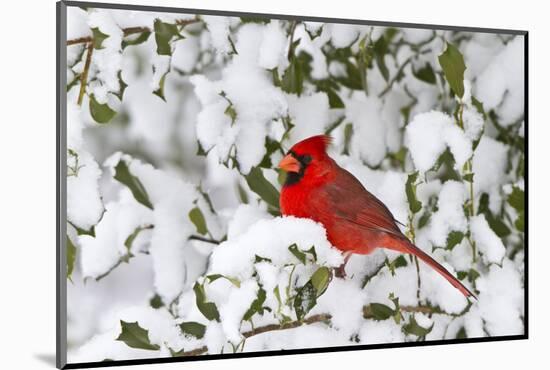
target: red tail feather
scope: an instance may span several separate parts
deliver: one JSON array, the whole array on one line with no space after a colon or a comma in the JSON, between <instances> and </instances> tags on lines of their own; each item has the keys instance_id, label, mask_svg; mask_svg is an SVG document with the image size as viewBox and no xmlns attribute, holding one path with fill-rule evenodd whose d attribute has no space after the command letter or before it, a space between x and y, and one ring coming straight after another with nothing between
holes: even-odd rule
<instances>
[{"instance_id":1,"label":"red tail feather","mask_svg":"<svg viewBox=\"0 0 550 370\"><path fill-rule=\"evenodd\" d=\"M390 237L390 243L383 245L387 248L401 252L411 254L416 256L435 270L440 274L453 286L461 292L464 296L469 297L478 298L445 268L430 256L415 245L404 239L398 239Z\"/></svg>"}]
</instances>

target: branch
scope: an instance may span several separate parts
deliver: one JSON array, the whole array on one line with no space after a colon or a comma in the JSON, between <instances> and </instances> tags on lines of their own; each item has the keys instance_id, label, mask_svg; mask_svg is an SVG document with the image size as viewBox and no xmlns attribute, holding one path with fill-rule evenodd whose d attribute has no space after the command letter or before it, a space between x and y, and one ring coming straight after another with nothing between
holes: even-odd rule
<instances>
[{"instance_id":1,"label":"branch","mask_svg":"<svg viewBox=\"0 0 550 370\"><path fill-rule=\"evenodd\" d=\"M149 27L141 26L135 26L133 27L128 27L122 29L124 36L127 36L133 34L145 32L153 32ZM94 38L91 36L82 37L68 40L67 39L66 45L68 46L85 43L92 42ZM197 16L197 18L184 20L180 19L175 21L176 24L180 26L184 26L195 23L200 22L200 20Z\"/></svg>"},{"instance_id":2,"label":"branch","mask_svg":"<svg viewBox=\"0 0 550 370\"><path fill-rule=\"evenodd\" d=\"M259 327L249 331L243 332L242 337L247 338L267 332L291 329L299 327L303 325L310 325L315 323L328 321L332 318L330 314L324 313L326 314L320 314L314 315L302 321L298 320L282 324L272 324ZM200 355L207 352L208 350L207 346L203 346L196 349L182 353L180 356L185 357Z\"/></svg>"},{"instance_id":3,"label":"branch","mask_svg":"<svg viewBox=\"0 0 550 370\"><path fill-rule=\"evenodd\" d=\"M305 325L309 325L317 323L330 321L332 317L329 313L323 313L310 316L310 317L302 321L297 320L281 324L271 324L263 326L241 333L241 334L245 339L268 332L292 329ZM429 315L434 314L441 314L456 317L460 316L467 312L471 306L470 303L463 312L456 314L447 312L437 307L425 306L399 306L400 311L405 312L413 313L415 312ZM207 346L204 346L179 354L178 357L187 357L200 355L206 353L208 350ZM374 316L370 306L363 306L363 317L366 319L373 319Z\"/></svg>"},{"instance_id":4,"label":"branch","mask_svg":"<svg viewBox=\"0 0 550 370\"><path fill-rule=\"evenodd\" d=\"M222 243L222 240L218 240L204 237L196 235L192 235L187 239L190 240L195 240L213 244L217 244L217 245Z\"/></svg>"},{"instance_id":5,"label":"branch","mask_svg":"<svg viewBox=\"0 0 550 370\"><path fill-rule=\"evenodd\" d=\"M80 82L80 89L77 102L78 105L81 106L84 94L85 94L88 76L89 69L91 64L92 55L94 47L93 40L88 43L87 50L87 54L83 71L81 75Z\"/></svg>"}]
</instances>

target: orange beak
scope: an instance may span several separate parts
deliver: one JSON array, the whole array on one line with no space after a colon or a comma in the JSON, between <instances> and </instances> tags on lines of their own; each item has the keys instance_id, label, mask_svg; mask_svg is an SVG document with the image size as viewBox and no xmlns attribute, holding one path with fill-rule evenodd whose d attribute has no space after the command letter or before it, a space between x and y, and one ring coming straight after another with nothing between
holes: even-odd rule
<instances>
[{"instance_id":1,"label":"orange beak","mask_svg":"<svg viewBox=\"0 0 550 370\"><path fill-rule=\"evenodd\" d=\"M294 172L298 173L300 170L300 165L297 159L292 156L292 155L288 154L281 160L278 166L278 167L287 172Z\"/></svg>"}]
</instances>

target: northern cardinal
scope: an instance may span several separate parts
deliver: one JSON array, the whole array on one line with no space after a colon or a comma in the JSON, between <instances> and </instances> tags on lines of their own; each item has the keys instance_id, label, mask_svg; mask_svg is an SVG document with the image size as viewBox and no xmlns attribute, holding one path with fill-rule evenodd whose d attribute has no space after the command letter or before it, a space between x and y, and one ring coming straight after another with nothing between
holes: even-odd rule
<instances>
[{"instance_id":1,"label":"northern cardinal","mask_svg":"<svg viewBox=\"0 0 550 370\"><path fill-rule=\"evenodd\" d=\"M352 174L338 165L326 152L331 140L330 136L320 135L308 138L295 144L279 163L279 167L288 173L280 195L280 207L283 215L289 215L302 218L308 218L320 223L325 227L328 239L334 247L344 252L345 259L340 269L340 276L345 276L345 265L352 254L368 254L381 247L400 252L415 255L438 272L466 297L476 297L461 282L430 256L410 242L397 226L397 222L385 204L368 191Z\"/></svg>"}]
</instances>

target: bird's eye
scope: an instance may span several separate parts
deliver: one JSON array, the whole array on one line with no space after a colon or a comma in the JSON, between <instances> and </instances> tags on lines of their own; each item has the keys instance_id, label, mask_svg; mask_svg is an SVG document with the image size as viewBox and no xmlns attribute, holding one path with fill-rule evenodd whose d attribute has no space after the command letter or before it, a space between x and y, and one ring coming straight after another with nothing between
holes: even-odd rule
<instances>
[{"instance_id":1,"label":"bird's eye","mask_svg":"<svg viewBox=\"0 0 550 370\"><path fill-rule=\"evenodd\" d=\"M305 155L304 157L303 155L302 162L307 165L308 164L312 161L312 157L309 155Z\"/></svg>"}]
</instances>

